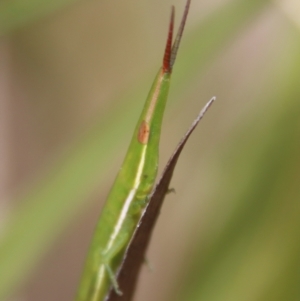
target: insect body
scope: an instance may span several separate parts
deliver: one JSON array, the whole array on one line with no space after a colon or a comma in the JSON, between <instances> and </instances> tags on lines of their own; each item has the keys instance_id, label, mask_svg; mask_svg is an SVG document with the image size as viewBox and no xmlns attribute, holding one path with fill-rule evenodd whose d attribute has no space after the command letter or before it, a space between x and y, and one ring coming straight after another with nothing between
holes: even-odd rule
<instances>
[{"instance_id":1,"label":"insect body","mask_svg":"<svg viewBox=\"0 0 300 301\"><path fill-rule=\"evenodd\" d=\"M112 284L117 294L122 294L115 277L115 273L121 261L127 246L134 232L153 186L157 175L159 142L162 120L170 83L170 78L189 9L190 0L187 1L183 17L173 47L172 41L174 22L174 6L172 10L167 42L162 66L157 74L134 132L126 157L109 194L97 225L84 270L76 301L103 301L108 290Z\"/></svg>"}]
</instances>

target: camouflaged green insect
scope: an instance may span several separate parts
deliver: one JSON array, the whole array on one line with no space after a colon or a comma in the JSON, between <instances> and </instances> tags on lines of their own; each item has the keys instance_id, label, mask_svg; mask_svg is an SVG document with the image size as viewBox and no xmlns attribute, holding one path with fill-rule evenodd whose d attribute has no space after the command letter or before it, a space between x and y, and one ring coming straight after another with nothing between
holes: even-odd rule
<instances>
[{"instance_id":1,"label":"camouflaged green insect","mask_svg":"<svg viewBox=\"0 0 300 301\"><path fill-rule=\"evenodd\" d=\"M93 237L77 296L76 301L103 301L111 285L117 294L123 294L116 280L115 273L122 260L128 244L134 232L155 182L157 174L160 135L163 116L168 94L172 69L175 61L190 5L190 0L187 1L181 23L172 47L174 20L174 6L172 8L167 41L162 66L155 78L135 130L123 164L116 178L103 209Z\"/></svg>"}]
</instances>

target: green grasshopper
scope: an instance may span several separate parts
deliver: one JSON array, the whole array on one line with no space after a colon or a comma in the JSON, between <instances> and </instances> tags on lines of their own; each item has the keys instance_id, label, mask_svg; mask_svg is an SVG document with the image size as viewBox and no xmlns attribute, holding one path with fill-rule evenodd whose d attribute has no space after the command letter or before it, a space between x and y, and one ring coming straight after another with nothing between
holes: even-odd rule
<instances>
[{"instance_id":1,"label":"green grasshopper","mask_svg":"<svg viewBox=\"0 0 300 301\"><path fill-rule=\"evenodd\" d=\"M155 78L137 124L128 150L122 166L111 189L97 225L85 266L76 301L103 301L111 284L118 295L122 294L117 282L115 274L120 264L130 240L134 232L155 182L157 174L159 150L159 142L163 116L169 89L172 70L179 47L191 1L187 0L180 26L172 47L175 8L172 8L167 41L162 66Z\"/></svg>"}]
</instances>

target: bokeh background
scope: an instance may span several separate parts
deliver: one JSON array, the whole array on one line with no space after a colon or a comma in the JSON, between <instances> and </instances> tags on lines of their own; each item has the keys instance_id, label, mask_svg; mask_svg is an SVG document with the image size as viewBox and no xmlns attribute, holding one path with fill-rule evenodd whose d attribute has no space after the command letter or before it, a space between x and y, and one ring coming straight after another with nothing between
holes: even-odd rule
<instances>
[{"instance_id":1,"label":"bokeh background","mask_svg":"<svg viewBox=\"0 0 300 301\"><path fill-rule=\"evenodd\" d=\"M235 301L300 300L300 141L300 5L298 0L193 0L184 36L174 69L172 85L165 116L161 141L160 171L181 137L205 102L215 95L217 100L192 136L181 156L172 181L177 194L167 195L147 256L154 270L143 267L135 300ZM185 4L183 0L129 0L123 1L95 0L1 0L0 6L0 300L10 301L73 300L90 239L105 198L121 163L136 121L153 79L162 60L171 5L176 6L178 24Z\"/></svg>"}]
</instances>

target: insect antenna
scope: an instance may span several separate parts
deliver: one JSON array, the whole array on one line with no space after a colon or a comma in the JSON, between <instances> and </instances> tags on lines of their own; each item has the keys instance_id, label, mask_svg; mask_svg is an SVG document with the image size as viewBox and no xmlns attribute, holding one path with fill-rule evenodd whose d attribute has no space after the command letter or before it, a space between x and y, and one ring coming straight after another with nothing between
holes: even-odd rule
<instances>
[{"instance_id":1,"label":"insect antenna","mask_svg":"<svg viewBox=\"0 0 300 301\"><path fill-rule=\"evenodd\" d=\"M171 11L171 16L169 25L168 36L165 51L163 61L163 72L168 73L170 73L172 68L170 63L171 61L172 44L173 36L174 20L175 14L175 10L174 6L172 6Z\"/></svg>"},{"instance_id":2,"label":"insect antenna","mask_svg":"<svg viewBox=\"0 0 300 301\"><path fill-rule=\"evenodd\" d=\"M183 33L187 17L188 14L191 1L192 0L187 0L183 16L181 20L180 26L177 33L174 43L172 47L170 58L170 71L171 71L174 64L179 47L180 43Z\"/></svg>"}]
</instances>

